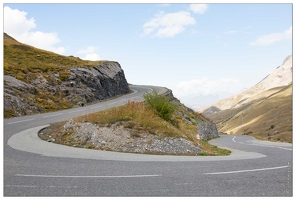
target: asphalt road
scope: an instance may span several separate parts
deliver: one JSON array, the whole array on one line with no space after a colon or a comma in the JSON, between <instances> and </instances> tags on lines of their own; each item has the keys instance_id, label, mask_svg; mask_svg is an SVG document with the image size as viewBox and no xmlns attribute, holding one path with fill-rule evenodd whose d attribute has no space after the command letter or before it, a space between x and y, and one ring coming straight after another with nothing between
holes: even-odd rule
<instances>
[{"instance_id":1,"label":"asphalt road","mask_svg":"<svg viewBox=\"0 0 296 200\"><path fill-rule=\"evenodd\" d=\"M222 136L209 142L217 146L230 149L233 153L229 156L217 156L213 157L201 156L163 156L119 153L75 148L50 143L40 140L36 134L38 130L48 124L123 104L130 100L137 101L142 101L142 95L153 88L163 92L163 88L148 86L132 86L134 93L93 105L51 113L28 116L4 120L4 179L3 188L4 196L292 196L292 144L260 141L248 136Z\"/></svg>"}]
</instances>

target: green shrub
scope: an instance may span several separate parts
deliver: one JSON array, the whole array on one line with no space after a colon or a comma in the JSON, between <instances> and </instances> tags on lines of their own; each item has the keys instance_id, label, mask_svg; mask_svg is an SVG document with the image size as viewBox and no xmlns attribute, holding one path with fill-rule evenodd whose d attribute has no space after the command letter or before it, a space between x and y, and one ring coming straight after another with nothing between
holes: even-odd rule
<instances>
[{"instance_id":1,"label":"green shrub","mask_svg":"<svg viewBox=\"0 0 296 200\"><path fill-rule=\"evenodd\" d=\"M162 95L156 94L158 93L154 90L150 93L146 93L143 95L145 102L155 110L156 110L158 115L162 118L167 121L172 121L172 115L177 107L177 105L169 101L169 98L166 97Z\"/></svg>"}]
</instances>

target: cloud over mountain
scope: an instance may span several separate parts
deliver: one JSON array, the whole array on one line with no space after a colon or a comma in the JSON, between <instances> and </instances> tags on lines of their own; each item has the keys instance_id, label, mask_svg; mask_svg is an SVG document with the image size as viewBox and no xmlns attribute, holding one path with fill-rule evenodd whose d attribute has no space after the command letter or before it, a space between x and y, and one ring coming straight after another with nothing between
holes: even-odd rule
<instances>
[{"instance_id":1,"label":"cloud over mountain","mask_svg":"<svg viewBox=\"0 0 296 200\"><path fill-rule=\"evenodd\" d=\"M88 46L86 49L82 49L77 52L77 54L81 54L84 55L83 59L87 60L96 61L101 59L97 53L95 52L97 49L97 48L92 46Z\"/></svg>"},{"instance_id":2,"label":"cloud over mountain","mask_svg":"<svg viewBox=\"0 0 296 200\"><path fill-rule=\"evenodd\" d=\"M39 48L55 52L56 53L61 54L65 52L65 47L57 47L54 45L59 44L60 40L57 33L53 32L48 33L39 31L32 31L33 28L34 30L37 26L33 17L29 19L27 17L27 13L23 11L16 9L12 9L6 5L4 8L4 32L10 35L14 38L19 41L33 46Z\"/></svg>"}]
</instances>

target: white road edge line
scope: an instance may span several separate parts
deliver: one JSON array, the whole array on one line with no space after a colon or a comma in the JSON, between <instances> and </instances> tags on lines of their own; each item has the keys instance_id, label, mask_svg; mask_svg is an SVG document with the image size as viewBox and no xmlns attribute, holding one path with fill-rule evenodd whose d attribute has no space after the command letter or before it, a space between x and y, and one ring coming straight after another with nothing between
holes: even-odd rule
<instances>
[{"instance_id":1,"label":"white road edge line","mask_svg":"<svg viewBox=\"0 0 296 200\"><path fill-rule=\"evenodd\" d=\"M293 149L281 147L275 146L266 145L256 144L251 144L240 142L235 141L236 136L235 135L232 139L233 142L242 144L247 145L259 146L263 147L276 148L282 149L285 150L293 150Z\"/></svg>"},{"instance_id":2,"label":"white road edge line","mask_svg":"<svg viewBox=\"0 0 296 200\"><path fill-rule=\"evenodd\" d=\"M249 145L257 146L266 147L275 148L279 148L285 150L293 150L291 149L282 147L274 146L265 145L257 144L246 144Z\"/></svg>"},{"instance_id":3,"label":"white road edge line","mask_svg":"<svg viewBox=\"0 0 296 200\"><path fill-rule=\"evenodd\" d=\"M292 151L294 149L290 149L282 147L276 147L278 148L286 150L291 150Z\"/></svg>"},{"instance_id":4,"label":"white road edge line","mask_svg":"<svg viewBox=\"0 0 296 200\"><path fill-rule=\"evenodd\" d=\"M224 172L220 172L206 173L203 174L207 175L213 175L226 174L241 173L247 172L262 171L270 170L279 169L286 168L290 166L278 166L280 167L266 168L256 169L246 170L232 171Z\"/></svg>"},{"instance_id":5,"label":"white road edge line","mask_svg":"<svg viewBox=\"0 0 296 200\"><path fill-rule=\"evenodd\" d=\"M16 174L16 176L29 177L34 177L51 178L133 178L150 177L157 177L162 176L161 174L151 175L131 175L115 176L69 176L53 175L32 175L20 174Z\"/></svg>"},{"instance_id":6,"label":"white road edge line","mask_svg":"<svg viewBox=\"0 0 296 200\"><path fill-rule=\"evenodd\" d=\"M12 122L6 123L8 124L12 124L24 122L28 121L32 121L36 119L34 118L31 119L23 120Z\"/></svg>"}]
</instances>

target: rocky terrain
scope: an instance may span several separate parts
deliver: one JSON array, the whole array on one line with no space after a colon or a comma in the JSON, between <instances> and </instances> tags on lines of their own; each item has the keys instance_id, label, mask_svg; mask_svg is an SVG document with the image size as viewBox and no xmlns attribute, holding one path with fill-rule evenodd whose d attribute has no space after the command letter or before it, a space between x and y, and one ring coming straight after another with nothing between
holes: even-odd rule
<instances>
[{"instance_id":1,"label":"rocky terrain","mask_svg":"<svg viewBox=\"0 0 296 200\"><path fill-rule=\"evenodd\" d=\"M58 73L49 75L52 81L47 80L42 74L36 74L36 79L32 79L31 83L26 83L13 77L8 75L4 75L4 110L13 110L17 116L41 112L48 110L50 108L55 108L62 101L69 102L73 105L80 105L110 98L120 95L129 93L130 91L128 84L125 78L124 73L118 62L108 62L106 61L99 65L90 69L78 67L74 67L69 70L69 77L62 81L58 81L61 75ZM48 95L48 99L42 99L39 97L43 92L45 96ZM49 97L53 96L57 97L56 102Z\"/></svg>"},{"instance_id":2,"label":"rocky terrain","mask_svg":"<svg viewBox=\"0 0 296 200\"><path fill-rule=\"evenodd\" d=\"M5 40L4 63L4 116L9 117L18 116L51 111L79 106L97 101L102 100L129 93L130 90L123 70L118 62L110 61L101 61L90 63L77 58L61 56L48 52L44 51L19 43L12 38L6 35Z\"/></svg>"},{"instance_id":3,"label":"rocky terrain","mask_svg":"<svg viewBox=\"0 0 296 200\"><path fill-rule=\"evenodd\" d=\"M123 71L119 63L112 61L85 61L73 56L63 56L29 46L21 43L4 33L4 118L47 112L75 107L129 93L130 90ZM215 124L182 104L173 95L171 90L167 90L164 96L177 105L172 120L165 120L160 117L143 103L135 102L127 105L134 109L131 114L128 107L126 116L122 116L114 110L108 110L106 116L100 120L94 116L93 120L85 120L85 116L81 116L82 121L75 119L50 125L39 133L39 137L47 141L77 147L125 152L182 155L203 155L207 154L216 155L218 148L214 148L214 152L203 149L200 141L218 137L218 132ZM100 122L112 115L111 117L119 117L117 121L104 123ZM138 113L138 108L142 108L142 113ZM152 121L147 119L148 112ZM132 116L138 116L137 120L132 118Z\"/></svg>"},{"instance_id":4,"label":"rocky terrain","mask_svg":"<svg viewBox=\"0 0 296 200\"><path fill-rule=\"evenodd\" d=\"M208 151L204 149L202 145L200 145L200 141L218 137L218 132L215 124L209 121L189 108L180 103L180 101L174 97L171 90L168 90L164 95L178 105L174 115L179 121L179 125L189 127L186 129L181 129L187 132L186 134L181 131L181 135L177 136L168 136L162 133L160 129L156 130L150 129L146 129L131 119L122 121L123 120L110 124L89 122L91 118L99 118L90 116L85 117L81 116L80 120L76 119L72 119L67 121L54 124L40 131L39 136L42 139L51 142L76 147L111 151L137 153L152 154L185 155L217 155L216 149ZM158 118L159 123L165 123L168 128L171 127L177 129L173 125Z\"/></svg>"},{"instance_id":5,"label":"rocky terrain","mask_svg":"<svg viewBox=\"0 0 296 200\"><path fill-rule=\"evenodd\" d=\"M64 125L64 134L70 134L70 132L74 132L66 141L50 132L51 129L45 129L39 133L39 137L45 139L49 142L59 143L76 147L113 151L120 152L140 153L157 154L186 155L198 155L202 150L199 146L183 138L179 138L169 137L161 138L146 131L139 132L129 128L125 128L124 124L114 124L110 127L102 127L88 122L82 123L76 123L69 119Z\"/></svg>"}]
</instances>

